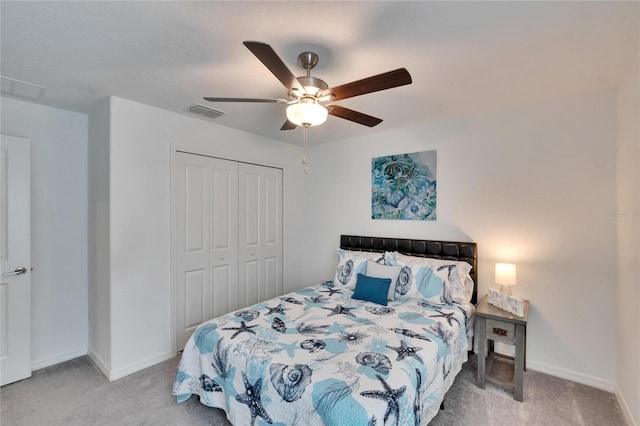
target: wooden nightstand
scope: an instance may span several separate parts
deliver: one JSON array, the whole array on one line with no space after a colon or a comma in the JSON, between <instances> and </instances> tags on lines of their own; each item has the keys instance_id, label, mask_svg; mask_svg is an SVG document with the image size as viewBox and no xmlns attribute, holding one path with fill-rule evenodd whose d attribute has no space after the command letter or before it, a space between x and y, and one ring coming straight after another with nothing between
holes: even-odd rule
<instances>
[{"instance_id":1,"label":"wooden nightstand","mask_svg":"<svg viewBox=\"0 0 640 426\"><path fill-rule=\"evenodd\" d=\"M525 366L526 349L526 330L529 306L529 301L524 301L524 317L519 317L492 305L487 302L487 295L481 301L475 312L476 322L476 336L478 343L477 387L485 389L485 371L487 351L487 339L515 345L514 400L523 401L523 374Z\"/></svg>"}]
</instances>

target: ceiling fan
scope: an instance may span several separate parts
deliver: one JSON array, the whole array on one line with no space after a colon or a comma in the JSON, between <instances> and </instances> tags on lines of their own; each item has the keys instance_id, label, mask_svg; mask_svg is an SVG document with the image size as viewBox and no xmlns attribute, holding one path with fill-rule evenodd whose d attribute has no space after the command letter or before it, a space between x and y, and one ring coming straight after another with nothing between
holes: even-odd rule
<instances>
[{"instance_id":1,"label":"ceiling fan","mask_svg":"<svg viewBox=\"0 0 640 426\"><path fill-rule=\"evenodd\" d=\"M317 54L309 51L301 53L298 57L298 64L306 70L306 76L295 77L270 45L261 42L251 41L242 42L274 75L287 88L289 99L230 98L226 97L204 97L205 100L213 102L243 102L287 104L287 119L280 130L290 130L300 126L306 128L324 123L329 115L337 117L370 127L376 126L384 120L341 106L327 103L413 83L411 77L405 67L331 88L321 79L311 76L310 71L317 65L319 58Z\"/></svg>"}]
</instances>

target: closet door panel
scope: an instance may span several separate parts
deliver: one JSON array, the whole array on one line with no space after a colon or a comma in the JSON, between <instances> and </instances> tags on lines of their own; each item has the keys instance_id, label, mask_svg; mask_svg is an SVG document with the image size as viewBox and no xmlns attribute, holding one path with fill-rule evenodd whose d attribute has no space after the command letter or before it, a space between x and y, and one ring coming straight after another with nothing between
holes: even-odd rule
<instances>
[{"instance_id":1,"label":"closet door panel","mask_svg":"<svg viewBox=\"0 0 640 426\"><path fill-rule=\"evenodd\" d=\"M174 197L176 221L175 231L176 283L175 297L176 335L178 350L182 349L195 329L205 318L207 307L203 300L208 291L209 275L209 224L210 206L209 202L210 182L210 172L209 159L177 152L174 164Z\"/></svg>"},{"instance_id":2,"label":"closet door panel","mask_svg":"<svg viewBox=\"0 0 640 426\"><path fill-rule=\"evenodd\" d=\"M233 161L211 158L210 162L212 179L210 196L211 204L211 212L210 220L211 238L212 302L208 320L241 307L237 291L238 267L238 163Z\"/></svg>"},{"instance_id":3,"label":"closet door panel","mask_svg":"<svg viewBox=\"0 0 640 426\"><path fill-rule=\"evenodd\" d=\"M228 250L233 248L236 239L234 234L237 229L236 223L237 221L236 206L237 202L237 172L232 174L233 170L214 168L212 171L212 189L211 193L212 205L212 250Z\"/></svg>"},{"instance_id":4,"label":"closet door panel","mask_svg":"<svg viewBox=\"0 0 640 426\"><path fill-rule=\"evenodd\" d=\"M251 271L253 275L249 276L245 266L245 273L240 275L239 285L254 290L255 297L249 298L257 302L283 294L282 269L282 170L273 168L248 164L239 164L239 189L240 195L239 214L244 225L239 228L240 241L239 254L241 264L251 264Z\"/></svg>"},{"instance_id":5,"label":"closet door panel","mask_svg":"<svg viewBox=\"0 0 640 426\"><path fill-rule=\"evenodd\" d=\"M259 247L261 243L261 232L260 219L262 215L261 208L261 175L251 172L245 172L243 176L244 187L243 192L244 203L241 208L242 215L244 219L244 227L242 231L244 246L246 250L252 247ZM246 168L244 164L242 169Z\"/></svg>"},{"instance_id":6,"label":"closet door panel","mask_svg":"<svg viewBox=\"0 0 640 426\"><path fill-rule=\"evenodd\" d=\"M265 269L265 280L264 287L264 299L270 299L275 297L281 294L281 288L278 286L281 275L280 270L280 259L277 257L269 257L264 259Z\"/></svg>"},{"instance_id":7,"label":"closet door panel","mask_svg":"<svg viewBox=\"0 0 640 426\"><path fill-rule=\"evenodd\" d=\"M211 304L213 311L213 317L215 317L236 309L237 301L237 291L233 292L230 290L237 288L231 279L232 269L229 265L224 265L222 266L214 267L212 271L212 281Z\"/></svg>"},{"instance_id":8,"label":"closet door panel","mask_svg":"<svg viewBox=\"0 0 640 426\"><path fill-rule=\"evenodd\" d=\"M283 275L282 268L283 262L282 219L283 215L282 210L282 170L272 168L264 167L262 171L264 194L264 207L262 217L264 221L264 245L263 249L264 275L264 299L272 298L283 294Z\"/></svg>"},{"instance_id":9,"label":"closet door panel","mask_svg":"<svg viewBox=\"0 0 640 426\"><path fill-rule=\"evenodd\" d=\"M202 269L198 270L185 272L185 300L186 304L185 315L186 330L191 330L204 321L204 314L206 309L204 295L207 286L207 282L205 279L206 271Z\"/></svg>"},{"instance_id":10,"label":"closet door panel","mask_svg":"<svg viewBox=\"0 0 640 426\"><path fill-rule=\"evenodd\" d=\"M265 228L265 245L281 245L281 221L282 213L281 208L282 204L281 195L281 189L282 185L280 172L280 176L274 175L264 175L265 206L264 210Z\"/></svg>"},{"instance_id":11,"label":"closet door panel","mask_svg":"<svg viewBox=\"0 0 640 426\"><path fill-rule=\"evenodd\" d=\"M238 284L243 291L244 297L243 306L249 306L264 300L261 296L262 279L262 275L260 271L261 267L261 262L258 260L249 259L244 261L243 276L243 280Z\"/></svg>"}]
</instances>

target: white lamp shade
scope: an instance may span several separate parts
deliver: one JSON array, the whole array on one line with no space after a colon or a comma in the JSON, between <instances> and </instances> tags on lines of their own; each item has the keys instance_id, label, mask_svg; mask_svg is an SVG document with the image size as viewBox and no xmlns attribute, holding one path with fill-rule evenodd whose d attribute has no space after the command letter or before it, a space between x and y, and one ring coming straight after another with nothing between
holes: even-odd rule
<instances>
[{"instance_id":1,"label":"white lamp shade","mask_svg":"<svg viewBox=\"0 0 640 426\"><path fill-rule=\"evenodd\" d=\"M301 126L315 126L324 123L327 118L328 112L325 107L314 102L302 102L288 106L286 111L287 119L294 124Z\"/></svg>"},{"instance_id":2,"label":"white lamp shade","mask_svg":"<svg viewBox=\"0 0 640 426\"><path fill-rule=\"evenodd\" d=\"M504 286L511 286L516 285L516 267L514 264L500 263L495 264L495 283Z\"/></svg>"}]
</instances>

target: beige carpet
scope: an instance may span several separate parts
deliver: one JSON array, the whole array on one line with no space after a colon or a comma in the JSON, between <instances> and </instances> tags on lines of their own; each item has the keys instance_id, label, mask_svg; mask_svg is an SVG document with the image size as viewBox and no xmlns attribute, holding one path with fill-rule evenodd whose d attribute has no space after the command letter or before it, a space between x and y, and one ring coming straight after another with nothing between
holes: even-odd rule
<instances>
[{"instance_id":1,"label":"beige carpet","mask_svg":"<svg viewBox=\"0 0 640 426\"><path fill-rule=\"evenodd\" d=\"M109 382L86 356L60 364L34 372L32 378L0 388L0 422L1 426L26 425L30 426L49 425L80 426L103 425L230 425L222 411L201 405L195 397L180 405L170 394L178 359L172 359L114 382ZM510 383L514 366L509 361L496 358L487 368L490 378L484 391L475 386L475 359L467 363L445 398L445 407L431 422L432 426L547 425L586 425L603 426L624 425L624 417L613 394L529 370L525 374L524 403L512 399Z\"/></svg>"}]
</instances>

